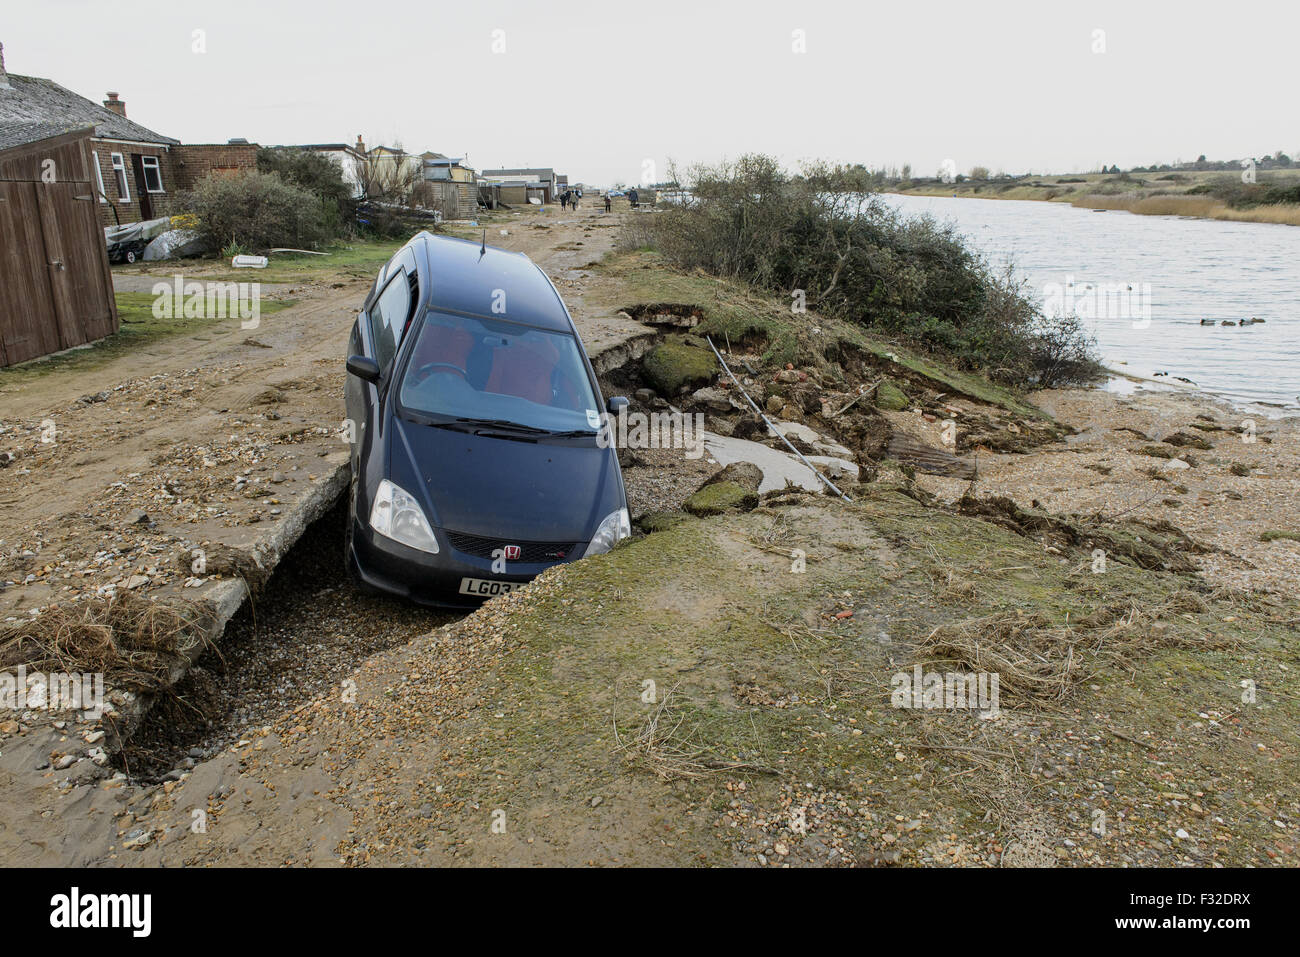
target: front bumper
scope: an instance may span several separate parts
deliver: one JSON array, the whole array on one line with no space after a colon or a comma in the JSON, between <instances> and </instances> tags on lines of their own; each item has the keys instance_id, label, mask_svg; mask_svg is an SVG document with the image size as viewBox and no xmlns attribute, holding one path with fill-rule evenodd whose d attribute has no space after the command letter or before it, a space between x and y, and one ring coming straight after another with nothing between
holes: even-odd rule
<instances>
[{"instance_id":1,"label":"front bumper","mask_svg":"<svg viewBox=\"0 0 1300 957\"><path fill-rule=\"evenodd\" d=\"M479 607L489 597L459 593L462 577L513 583L527 583L551 566L575 560L571 558L541 563L507 562L507 572L499 574L492 572L492 560L461 552L451 547L441 530L434 530L441 551L431 554L404 545L376 533L353 516L348 517L353 523L352 546L346 559L354 574L369 587L427 606L470 609ZM584 542L574 553L581 555L587 546Z\"/></svg>"}]
</instances>

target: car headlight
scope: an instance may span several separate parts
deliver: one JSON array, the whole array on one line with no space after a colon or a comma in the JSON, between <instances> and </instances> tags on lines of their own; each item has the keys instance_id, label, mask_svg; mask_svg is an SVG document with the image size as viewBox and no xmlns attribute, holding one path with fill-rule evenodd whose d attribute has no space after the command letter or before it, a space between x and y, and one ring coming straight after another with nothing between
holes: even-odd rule
<instances>
[{"instance_id":1,"label":"car headlight","mask_svg":"<svg viewBox=\"0 0 1300 957\"><path fill-rule=\"evenodd\" d=\"M414 497L390 481L386 479L381 481L370 512L369 523L372 529L378 533L410 547L430 553L438 554L439 548L426 517Z\"/></svg>"},{"instance_id":2,"label":"car headlight","mask_svg":"<svg viewBox=\"0 0 1300 957\"><path fill-rule=\"evenodd\" d=\"M626 508L620 508L603 519L584 553L584 557L608 552L618 541L630 537L631 531L629 514Z\"/></svg>"}]
</instances>

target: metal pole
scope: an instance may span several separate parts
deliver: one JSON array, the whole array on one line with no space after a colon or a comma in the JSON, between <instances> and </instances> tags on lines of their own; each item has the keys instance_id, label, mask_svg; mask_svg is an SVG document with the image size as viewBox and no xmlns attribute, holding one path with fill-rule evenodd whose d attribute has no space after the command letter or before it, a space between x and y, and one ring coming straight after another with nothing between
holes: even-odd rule
<instances>
[{"instance_id":1,"label":"metal pole","mask_svg":"<svg viewBox=\"0 0 1300 957\"><path fill-rule=\"evenodd\" d=\"M759 415L772 432L778 436L795 455L837 495L847 502L852 503L852 499L840 490L807 459L767 417L752 400L720 354L710 337L706 335L706 339L722 367L739 390L755 413Z\"/></svg>"}]
</instances>

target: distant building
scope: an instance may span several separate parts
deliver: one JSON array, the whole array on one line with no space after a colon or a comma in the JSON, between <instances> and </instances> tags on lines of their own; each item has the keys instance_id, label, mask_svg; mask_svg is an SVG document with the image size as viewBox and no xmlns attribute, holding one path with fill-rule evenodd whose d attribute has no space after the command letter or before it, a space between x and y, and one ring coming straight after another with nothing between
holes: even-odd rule
<instances>
[{"instance_id":1,"label":"distant building","mask_svg":"<svg viewBox=\"0 0 1300 957\"><path fill-rule=\"evenodd\" d=\"M478 177L474 170L463 162L462 158L449 157L439 153L427 152L421 155L426 180L448 180L456 182L475 182Z\"/></svg>"},{"instance_id":2,"label":"distant building","mask_svg":"<svg viewBox=\"0 0 1300 957\"><path fill-rule=\"evenodd\" d=\"M558 200L559 193L563 191L559 185L562 178L567 184L567 177L558 176L552 168L513 168L505 169L484 170L478 175L490 182L503 184L525 184L533 188L529 192L536 196L540 196L543 202L554 202ZM502 202L512 202L503 195Z\"/></svg>"},{"instance_id":3,"label":"distant building","mask_svg":"<svg viewBox=\"0 0 1300 957\"><path fill-rule=\"evenodd\" d=\"M421 163L419 156L408 153L401 149L379 145L365 152L371 162L379 166L405 170L407 174L419 178Z\"/></svg>"},{"instance_id":4,"label":"distant building","mask_svg":"<svg viewBox=\"0 0 1300 957\"><path fill-rule=\"evenodd\" d=\"M479 178L472 168L464 164L463 159L432 152L424 152L420 157L422 163L423 181L416 195L424 204L440 210L445 219L472 219L477 213L479 202L477 182Z\"/></svg>"},{"instance_id":5,"label":"distant building","mask_svg":"<svg viewBox=\"0 0 1300 957\"><path fill-rule=\"evenodd\" d=\"M365 143L359 135L356 144L350 145L341 143L305 144L277 148L299 149L321 154L330 160L340 169L344 182L350 187L354 199L362 198L363 190L359 173L361 165L365 162Z\"/></svg>"}]
</instances>

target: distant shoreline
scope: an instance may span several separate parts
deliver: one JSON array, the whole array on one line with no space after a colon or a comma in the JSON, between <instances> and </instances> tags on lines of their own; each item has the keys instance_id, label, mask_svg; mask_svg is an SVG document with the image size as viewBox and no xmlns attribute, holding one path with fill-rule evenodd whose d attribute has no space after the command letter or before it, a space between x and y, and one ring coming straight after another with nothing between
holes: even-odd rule
<instances>
[{"instance_id":1,"label":"distant shoreline","mask_svg":"<svg viewBox=\"0 0 1300 957\"><path fill-rule=\"evenodd\" d=\"M1183 381L1176 376L1162 377L1145 376L1117 368L1103 362L1105 377L1081 389L1089 389L1119 396L1133 394L1139 391L1156 394L1178 395L1236 412L1260 415L1272 421L1276 421L1300 418L1300 410L1293 405L1272 401L1246 399L1221 392L1195 382ZM1125 380L1134 386L1133 392L1117 389L1113 385L1114 380Z\"/></svg>"},{"instance_id":2,"label":"distant shoreline","mask_svg":"<svg viewBox=\"0 0 1300 957\"><path fill-rule=\"evenodd\" d=\"M1068 203L1077 208L1105 211L1124 211L1142 215L1177 216L1187 218L1300 226L1300 204L1276 203L1237 208L1208 193L1192 193L1192 189L1223 181L1226 173L1170 173L1158 178L1153 174L1064 174L1008 180L967 180L952 184L928 182L902 188L897 185L881 187L879 192L897 195ZM1282 180L1300 182L1300 168L1273 172Z\"/></svg>"}]
</instances>

